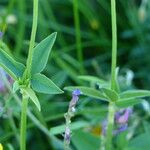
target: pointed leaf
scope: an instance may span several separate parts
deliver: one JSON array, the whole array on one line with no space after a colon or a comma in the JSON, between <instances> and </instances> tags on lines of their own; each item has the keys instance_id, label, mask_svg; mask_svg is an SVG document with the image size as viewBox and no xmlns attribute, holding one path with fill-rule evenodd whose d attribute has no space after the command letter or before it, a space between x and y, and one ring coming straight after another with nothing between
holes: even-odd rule
<instances>
[{"instance_id":1,"label":"pointed leaf","mask_svg":"<svg viewBox=\"0 0 150 150\"><path fill-rule=\"evenodd\" d=\"M0 50L0 66L2 66L12 77L16 79L18 77L22 77L23 73L24 73L25 67L24 65L16 61L9 55L4 51L1 49Z\"/></svg>"},{"instance_id":2,"label":"pointed leaf","mask_svg":"<svg viewBox=\"0 0 150 150\"><path fill-rule=\"evenodd\" d=\"M118 94L114 91L110 89L104 88L102 88L102 90L108 98L110 101L117 101L119 98Z\"/></svg>"},{"instance_id":3,"label":"pointed leaf","mask_svg":"<svg viewBox=\"0 0 150 150\"><path fill-rule=\"evenodd\" d=\"M129 90L131 91L126 91L120 94L120 98L124 99L123 98L125 99L128 98L138 98L143 97L150 96L150 91L148 90Z\"/></svg>"},{"instance_id":4,"label":"pointed leaf","mask_svg":"<svg viewBox=\"0 0 150 150\"><path fill-rule=\"evenodd\" d=\"M23 89L25 92L33 102L35 104L39 111L41 111L41 107L38 99L34 91L30 88L25 88Z\"/></svg>"},{"instance_id":5,"label":"pointed leaf","mask_svg":"<svg viewBox=\"0 0 150 150\"><path fill-rule=\"evenodd\" d=\"M64 92L58 87L48 78L44 75L39 73L40 74L36 74L32 76L31 81L31 85L34 90L41 93L50 94L60 94Z\"/></svg>"},{"instance_id":6,"label":"pointed leaf","mask_svg":"<svg viewBox=\"0 0 150 150\"><path fill-rule=\"evenodd\" d=\"M106 96L105 95L104 96L102 92L92 88L81 86L69 86L71 87L66 87L63 89L70 91L72 91L76 89L79 89L82 93L84 95L94 98L106 101L108 101Z\"/></svg>"},{"instance_id":7,"label":"pointed leaf","mask_svg":"<svg viewBox=\"0 0 150 150\"><path fill-rule=\"evenodd\" d=\"M32 62L31 73L32 75L38 73L40 73L45 67L47 63L49 56L50 53L53 45L56 39L56 34L57 36L56 32L52 34L39 43L34 49L33 52L33 57Z\"/></svg>"},{"instance_id":8,"label":"pointed leaf","mask_svg":"<svg viewBox=\"0 0 150 150\"><path fill-rule=\"evenodd\" d=\"M121 108L123 108L135 105L140 103L144 100L143 99L129 98L127 99L121 99L115 102L117 104L115 105Z\"/></svg>"},{"instance_id":9,"label":"pointed leaf","mask_svg":"<svg viewBox=\"0 0 150 150\"><path fill-rule=\"evenodd\" d=\"M98 77L86 75L81 75L83 76L78 76L79 79L86 81L93 82L101 84L106 84L106 81L102 79L99 79Z\"/></svg>"}]
</instances>

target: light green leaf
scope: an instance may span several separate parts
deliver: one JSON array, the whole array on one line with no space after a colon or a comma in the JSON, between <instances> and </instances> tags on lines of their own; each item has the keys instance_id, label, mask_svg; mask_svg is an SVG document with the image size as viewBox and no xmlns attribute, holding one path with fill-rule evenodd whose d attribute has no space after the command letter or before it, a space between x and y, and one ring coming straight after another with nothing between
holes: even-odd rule
<instances>
[{"instance_id":1,"label":"light green leaf","mask_svg":"<svg viewBox=\"0 0 150 150\"><path fill-rule=\"evenodd\" d=\"M79 130L75 130L77 131L73 132L72 141L73 145L75 146L76 150L98 150L100 145L100 140L98 136L95 136L89 132L83 131L81 129Z\"/></svg>"},{"instance_id":2,"label":"light green leaf","mask_svg":"<svg viewBox=\"0 0 150 150\"><path fill-rule=\"evenodd\" d=\"M70 128L72 130L74 130L89 126L89 124L87 122L83 121L79 121L77 122L71 123ZM53 135L62 134L65 130L65 125L61 125L54 127L50 129L50 134Z\"/></svg>"},{"instance_id":3,"label":"light green leaf","mask_svg":"<svg viewBox=\"0 0 150 150\"><path fill-rule=\"evenodd\" d=\"M100 84L106 84L106 81L102 79L99 79L98 77L86 75L81 75L83 76L78 76L79 79L90 82L94 82Z\"/></svg>"},{"instance_id":4,"label":"light green leaf","mask_svg":"<svg viewBox=\"0 0 150 150\"><path fill-rule=\"evenodd\" d=\"M114 91L110 89L104 88L102 88L102 90L108 98L110 101L117 101L119 98L118 94Z\"/></svg>"},{"instance_id":5,"label":"light green leaf","mask_svg":"<svg viewBox=\"0 0 150 150\"><path fill-rule=\"evenodd\" d=\"M135 105L140 103L144 100L143 99L129 98L127 99L121 99L115 102L117 104L115 105L121 108L123 108Z\"/></svg>"},{"instance_id":6,"label":"light green leaf","mask_svg":"<svg viewBox=\"0 0 150 150\"><path fill-rule=\"evenodd\" d=\"M14 93L18 90L19 90L20 87L19 86L18 81L15 81L13 84L13 93Z\"/></svg>"},{"instance_id":7,"label":"light green leaf","mask_svg":"<svg viewBox=\"0 0 150 150\"><path fill-rule=\"evenodd\" d=\"M18 77L22 77L23 73L24 73L25 67L24 65L16 61L9 55L4 51L1 49L0 50L0 66L2 66L13 78L17 79Z\"/></svg>"},{"instance_id":8,"label":"light green leaf","mask_svg":"<svg viewBox=\"0 0 150 150\"><path fill-rule=\"evenodd\" d=\"M106 96L104 95L102 95L104 94L99 91L95 89L87 87L81 86L69 86L71 87L66 87L64 88L65 90L72 91L76 89L79 89L83 94L84 95L94 98L106 101L108 101Z\"/></svg>"},{"instance_id":9,"label":"light green leaf","mask_svg":"<svg viewBox=\"0 0 150 150\"><path fill-rule=\"evenodd\" d=\"M52 34L39 43L33 50L33 56L32 60L31 73L32 75L38 73L40 73L46 66L49 56L50 53L53 45L54 45L54 41L55 43L57 33L56 32Z\"/></svg>"},{"instance_id":10,"label":"light green leaf","mask_svg":"<svg viewBox=\"0 0 150 150\"><path fill-rule=\"evenodd\" d=\"M129 98L138 98L143 97L150 96L150 91L146 90L129 90L131 91L126 91L120 94L120 98L124 99Z\"/></svg>"},{"instance_id":11,"label":"light green leaf","mask_svg":"<svg viewBox=\"0 0 150 150\"><path fill-rule=\"evenodd\" d=\"M25 92L33 102L35 104L39 111L41 111L41 107L38 99L34 91L30 88L25 88L23 89Z\"/></svg>"},{"instance_id":12,"label":"light green leaf","mask_svg":"<svg viewBox=\"0 0 150 150\"><path fill-rule=\"evenodd\" d=\"M60 94L64 92L58 87L48 78L44 75L39 73L40 74L36 74L32 76L31 81L31 85L34 90L41 93L50 94Z\"/></svg>"}]
</instances>

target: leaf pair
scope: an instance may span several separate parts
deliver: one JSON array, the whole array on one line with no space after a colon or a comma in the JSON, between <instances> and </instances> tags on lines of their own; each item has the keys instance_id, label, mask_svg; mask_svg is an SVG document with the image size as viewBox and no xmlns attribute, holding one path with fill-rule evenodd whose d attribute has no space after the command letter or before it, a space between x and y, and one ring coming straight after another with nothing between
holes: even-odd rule
<instances>
[{"instance_id":1,"label":"leaf pair","mask_svg":"<svg viewBox=\"0 0 150 150\"><path fill-rule=\"evenodd\" d=\"M37 98L35 92L32 90L34 90L41 93L50 94L59 94L64 92L56 86L51 80L41 73L44 69L45 68L48 61L49 55L51 51L53 45L56 39L56 33L53 33L38 44L33 50L31 66L30 65L31 69L30 71L31 76L30 81L29 81L32 88L32 89L28 87L25 85L19 85L20 83L20 79L21 81L26 68L28 70L24 65L16 61L9 55L4 51L1 48L0 51L0 64L10 75L10 76L14 78L15 82L13 87L13 91L16 92L19 88L23 88L23 89L33 102L35 103L39 110L40 110L40 105Z\"/></svg>"}]
</instances>

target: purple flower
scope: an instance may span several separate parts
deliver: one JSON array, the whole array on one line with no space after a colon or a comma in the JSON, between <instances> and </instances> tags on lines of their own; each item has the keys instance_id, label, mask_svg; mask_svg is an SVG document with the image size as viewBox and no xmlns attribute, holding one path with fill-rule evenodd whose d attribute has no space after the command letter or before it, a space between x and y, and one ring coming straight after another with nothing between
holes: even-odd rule
<instances>
[{"instance_id":1,"label":"purple flower","mask_svg":"<svg viewBox=\"0 0 150 150\"><path fill-rule=\"evenodd\" d=\"M71 134L70 128L66 127L65 132L64 139L67 144L70 144Z\"/></svg>"},{"instance_id":2,"label":"purple flower","mask_svg":"<svg viewBox=\"0 0 150 150\"><path fill-rule=\"evenodd\" d=\"M132 113L132 109L130 108L126 108L128 109L123 109L115 113L115 117L114 120L117 127L115 128L118 128L113 131L113 135L116 135L126 130L127 130L128 126L128 122L129 118ZM102 134L105 135L106 135L106 133L108 122L107 120L104 120L102 124Z\"/></svg>"},{"instance_id":3,"label":"purple flower","mask_svg":"<svg viewBox=\"0 0 150 150\"><path fill-rule=\"evenodd\" d=\"M116 123L123 124L127 123L130 115L132 114L132 109L130 108L125 109L117 112L116 111L115 118Z\"/></svg>"},{"instance_id":4,"label":"purple flower","mask_svg":"<svg viewBox=\"0 0 150 150\"><path fill-rule=\"evenodd\" d=\"M78 101L79 97L80 94L81 96L81 91L78 89L77 89L73 91L72 94L72 98L69 105L69 109L74 111L75 109L75 107Z\"/></svg>"},{"instance_id":5,"label":"purple flower","mask_svg":"<svg viewBox=\"0 0 150 150\"><path fill-rule=\"evenodd\" d=\"M0 38L2 38L3 34L4 33L0 31Z\"/></svg>"}]
</instances>

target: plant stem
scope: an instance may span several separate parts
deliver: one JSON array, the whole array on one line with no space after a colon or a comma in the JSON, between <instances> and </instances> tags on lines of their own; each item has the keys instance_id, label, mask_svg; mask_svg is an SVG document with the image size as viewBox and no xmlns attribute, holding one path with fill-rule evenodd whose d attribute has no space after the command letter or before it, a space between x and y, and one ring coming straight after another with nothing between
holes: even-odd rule
<instances>
[{"instance_id":1,"label":"plant stem","mask_svg":"<svg viewBox=\"0 0 150 150\"><path fill-rule=\"evenodd\" d=\"M112 58L111 75L111 89L114 90L115 90L115 73L117 61L117 32L116 15L116 2L115 0L111 0L111 11L112 27ZM106 150L111 150L112 142L113 129L114 123L115 110L115 106L114 102L110 102L109 104L108 113L108 124L107 128L106 137L105 146Z\"/></svg>"},{"instance_id":2,"label":"plant stem","mask_svg":"<svg viewBox=\"0 0 150 150\"><path fill-rule=\"evenodd\" d=\"M111 74L111 89L114 90L115 88L115 72L117 60L117 31L116 16L116 4L115 0L111 0L111 10L112 26L112 59Z\"/></svg>"},{"instance_id":3,"label":"plant stem","mask_svg":"<svg viewBox=\"0 0 150 150\"><path fill-rule=\"evenodd\" d=\"M28 101L28 97L24 92L22 95L23 99L22 97L22 107L21 118L21 122L20 137L20 150L26 150L26 129L27 115L26 117L27 111Z\"/></svg>"},{"instance_id":4,"label":"plant stem","mask_svg":"<svg viewBox=\"0 0 150 150\"><path fill-rule=\"evenodd\" d=\"M31 35L29 48L29 52L27 62L27 74L29 78L31 73L32 58L33 54L33 50L35 42L36 33L37 29L38 14L38 0L34 0L33 3L33 17L32 30Z\"/></svg>"},{"instance_id":5,"label":"plant stem","mask_svg":"<svg viewBox=\"0 0 150 150\"><path fill-rule=\"evenodd\" d=\"M113 133L112 132L114 124L114 120L115 110L115 104L112 102L109 103L109 107L108 110L109 108L108 117L108 123L106 137L106 145L105 146L106 150L111 150L112 138Z\"/></svg>"},{"instance_id":6,"label":"plant stem","mask_svg":"<svg viewBox=\"0 0 150 150\"><path fill-rule=\"evenodd\" d=\"M80 23L79 15L78 6L78 0L73 0L73 4L74 16L75 28L76 36L76 40L77 54L78 61L80 62L81 68L80 70L81 72L82 75L84 73L83 58L82 47L81 42L81 38Z\"/></svg>"}]
</instances>

